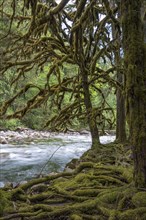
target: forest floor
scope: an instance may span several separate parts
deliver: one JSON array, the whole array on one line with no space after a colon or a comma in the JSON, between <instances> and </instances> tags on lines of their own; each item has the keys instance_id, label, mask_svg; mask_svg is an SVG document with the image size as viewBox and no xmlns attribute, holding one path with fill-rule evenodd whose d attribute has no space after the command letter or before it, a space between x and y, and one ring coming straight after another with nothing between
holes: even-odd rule
<instances>
[{"instance_id":1,"label":"forest floor","mask_svg":"<svg viewBox=\"0 0 146 220\"><path fill-rule=\"evenodd\" d=\"M113 143L112 144L100 145L93 149L88 151L78 160L73 160L69 163L65 172L60 173L32 180L25 184L21 185L14 189L7 187L0 190L0 220L6 220L10 219L15 220L146 220L146 189L136 189L132 180L133 178L133 172L132 157L130 147L131 146Z\"/></svg>"}]
</instances>

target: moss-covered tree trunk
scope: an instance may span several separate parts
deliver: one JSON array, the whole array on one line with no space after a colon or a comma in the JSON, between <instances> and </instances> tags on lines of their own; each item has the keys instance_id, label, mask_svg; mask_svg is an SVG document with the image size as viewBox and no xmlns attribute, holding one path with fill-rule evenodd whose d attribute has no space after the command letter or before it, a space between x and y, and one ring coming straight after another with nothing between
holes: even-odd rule
<instances>
[{"instance_id":1,"label":"moss-covered tree trunk","mask_svg":"<svg viewBox=\"0 0 146 220\"><path fill-rule=\"evenodd\" d=\"M87 63L87 61L85 57L84 50L83 34L83 30L80 26L80 28L74 35L75 40L76 44L76 49L75 47L76 55L75 53L76 60L78 60L80 76L81 76L82 84L84 99L84 103L86 110L86 116L88 123L91 135L92 143L92 148L96 148L99 144L99 134L96 121L96 116L93 110L93 108L91 100L91 95L89 87L90 86L89 83L88 77L90 76L90 72L89 68L90 64L92 58L89 59L89 63Z\"/></svg>"},{"instance_id":2,"label":"moss-covered tree trunk","mask_svg":"<svg viewBox=\"0 0 146 220\"><path fill-rule=\"evenodd\" d=\"M88 77L88 72L84 69L83 71L83 68L81 72L82 80L82 84L84 96L84 103L86 108L87 116L88 123L91 134L92 142L92 146L93 148L96 147L97 144L99 144L99 134L97 126L96 121L95 115L93 114L93 110L91 101L89 88Z\"/></svg>"},{"instance_id":3,"label":"moss-covered tree trunk","mask_svg":"<svg viewBox=\"0 0 146 220\"><path fill-rule=\"evenodd\" d=\"M121 142L125 142L126 140L126 131L125 127L126 122L125 113L125 99L123 94L121 90L118 87L116 95L117 110L116 115L116 140L121 143ZM123 84L123 75L121 73L117 72L117 81L122 84Z\"/></svg>"},{"instance_id":4,"label":"moss-covered tree trunk","mask_svg":"<svg viewBox=\"0 0 146 220\"><path fill-rule=\"evenodd\" d=\"M127 120L129 125L130 135L130 140L132 145L134 160L134 175L135 185L138 187L146 187L146 68L145 61L146 57L145 54L143 24L141 17L141 12L142 0L121 0L122 20L123 38L123 42L125 62L125 67L126 83L125 87L126 97L126 110Z\"/></svg>"},{"instance_id":5,"label":"moss-covered tree trunk","mask_svg":"<svg viewBox=\"0 0 146 220\"><path fill-rule=\"evenodd\" d=\"M117 87L116 100L117 107L116 112L116 140L119 142L125 142L126 140L126 126L125 108L125 98L122 89L118 88ZM116 39L116 43L118 47L117 46L117 50L114 51L114 61L117 68L116 75L117 73L117 80L123 87L124 81L124 76L120 69L121 69L121 57L120 53L121 41L121 37L119 31L117 31L116 26L113 22L112 29L112 34L114 39ZM115 1L112 1L111 4L111 5L114 9L115 5ZM118 17L120 21L120 11L118 11Z\"/></svg>"},{"instance_id":6,"label":"moss-covered tree trunk","mask_svg":"<svg viewBox=\"0 0 146 220\"><path fill-rule=\"evenodd\" d=\"M125 107L125 98L122 89L121 90L118 86L116 94L116 141L121 143L126 141L126 126ZM112 35L113 39L116 39L116 43L117 47L115 51L114 49L114 61L116 68L117 81L123 86L124 82L124 76L122 72L121 74L121 57L120 53L121 45L121 37L118 29L118 31L115 23L113 21L112 26ZM115 0L111 0L110 2L110 6L113 10L116 6L116 2ZM120 6L119 8L117 14L119 20L121 19L120 8ZM117 5L119 6L121 5L119 4Z\"/></svg>"}]
</instances>

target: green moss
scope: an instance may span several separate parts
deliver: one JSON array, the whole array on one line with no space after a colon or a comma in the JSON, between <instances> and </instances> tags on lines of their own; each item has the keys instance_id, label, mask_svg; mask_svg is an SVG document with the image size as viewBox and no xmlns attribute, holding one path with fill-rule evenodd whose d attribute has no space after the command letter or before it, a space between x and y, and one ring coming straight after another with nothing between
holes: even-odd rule
<instances>
[{"instance_id":1,"label":"green moss","mask_svg":"<svg viewBox=\"0 0 146 220\"><path fill-rule=\"evenodd\" d=\"M0 190L0 216L4 215L2 214L4 213L8 211L8 210L12 210L12 204L9 199L10 198L10 194L9 193L2 190Z\"/></svg>"},{"instance_id":2,"label":"green moss","mask_svg":"<svg viewBox=\"0 0 146 220\"><path fill-rule=\"evenodd\" d=\"M118 210L122 210L126 207L127 207L128 204L128 208L133 208L133 204L131 200L131 199L135 193L136 193L137 189L129 185L129 188L125 189L122 190L123 198L121 199L120 200L118 204Z\"/></svg>"},{"instance_id":3,"label":"green moss","mask_svg":"<svg viewBox=\"0 0 146 220\"><path fill-rule=\"evenodd\" d=\"M53 184L55 188L58 187L62 189L76 189L78 186L74 178L70 179L67 179L62 181L58 180L60 181L57 180L53 181Z\"/></svg>"},{"instance_id":4,"label":"green moss","mask_svg":"<svg viewBox=\"0 0 146 220\"><path fill-rule=\"evenodd\" d=\"M138 206L142 205L145 209L145 196L143 197L144 203L137 204L138 198L140 199L141 195L133 185L133 183L127 183L131 181L131 169L123 168L122 166L108 165L105 162L105 165L101 164L96 161L95 163L91 162L85 162L80 164L72 173L73 174L63 172L55 175L30 181L26 184L15 189L5 189L10 193L3 191L9 195L8 201L13 201L15 208L14 212L8 211L5 206L3 213L6 217L10 214L19 216L19 218L28 218L29 220L56 219L61 219L65 218L77 220L84 219L94 220L98 219L103 220L107 219L111 220L138 220L140 215L142 220L145 220L145 211ZM136 205L139 209L134 209Z\"/></svg>"},{"instance_id":5,"label":"green moss","mask_svg":"<svg viewBox=\"0 0 146 220\"><path fill-rule=\"evenodd\" d=\"M90 162L84 162L80 163L80 165L76 168L75 172L78 173L82 171L83 169L92 168L94 167L94 163Z\"/></svg>"},{"instance_id":6,"label":"green moss","mask_svg":"<svg viewBox=\"0 0 146 220\"><path fill-rule=\"evenodd\" d=\"M108 176L104 175L100 175L96 177L96 180L98 180L98 182L103 184L104 185L121 185L121 186L125 184L120 180L119 180L117 176L115 179L115 177L107 175Z\"/></svg>"},{"instance_id":7,"label":"green moss","mask_svg":"<svg viewBox=\"0 0 146 220\"><path fill-rule=\"evenodd\" d=\"M139 192L135 194L132 198L132 203L137 207L146 207L146 192Z\"/></svg>"},{"instance_id":8,"label":"green moss","mask_svg":"<svg viewBox=\"0 0 146 220\"><path fill-rule=\"evenodd\" d=\"M92 180L91 176L93 175L93 171L91 169L90 172L86 173L81 173L77 174L74 178L68 179L63 179L63 181L61 181L55 180L54 182L54 186L60 188L60 191L66 190L77 189L82 186L83 187L88 186L88 187L96 184L97 186L97 181Z\"/></svg>"},{"instance_id":9,"label":"green moss","mask_svg":"<svg viewBox=\"0 0 146 220\"><path fill-rule=\"evenodd\" d=\"M89 174L81 173L82 174L78 174L75 178L75 181L78 183L84 183L89 182L89 179L90 175Z\"/></svg>"},{"instance_id":10,"label":"green moss","mask_svg":"<svg viewBox=\"0 0 146 220\"><path fill-rule=\"evenodd\" d=\"M53 194L53 193L49 191L50 192L47 192L36 194L33 195L28 197L29 200L34 203L39 202L37 201L42 201L47 198L52 196Z\"/></svg>"},{"instance_id":11,"label":"green moss","mask_svg":"<svg viewBox=\"0 0 146 220\"><path fill-rule=\"evenodd\" d=\"M122 176L128 181L126 182L131 182L133 179L133 168L129 167L121 167L121 165L118 169L120 173L121 171Z\"/></svg>"},{"instance_id":12,"label":"green moss","mask_svg":"<svg viewBox=\"0 0 146 220\"><path fill-rule=\"evenodd\" d=\"M49 212L53 210L53 208L45 204L37 204L33 205L27 204L26 203L22 205L22 203L20 209L19 207L19 212L24 212L22 213L29 212L33 212L34 211L35 212L39 210L48 211L49 211Z\"/></svg>"},{"instance_id":13,"label":"green moss","mask_svg":"<svg viewBox=\"0 0 146 220\"><path fill-rule=\"evenodd\" d=\"M109 192L110 193L106 193L98 197L100 202L109 204L116 203L122 196L122 192L121 192L118 190L114 192L110 192L110 189Z\"/></svg>"},{"instance_id":14,"label":"green moss","mask_svg":"<svg viewBox=\"0 0 146 220\"><path fill-rule=\"evenodd\" d=\"M117 220L118 218L119 212L116 210L111 210L110 213L109 220Z\"/></svg>"},{"instance_id":15,"label":"green moss","mask_svg":"<svg viewBox=\"0 0 146 220\"><path fill-rule=\"evenodd\" d=\"M20 188L16 188L18 189L14 189L11 193L11 199L15 201L18 200L26 201L26 199L25 192Z\"/></svg>"},{"instance_id":16,"label":"green moss","mask_svg":"<svg viewBox=\"0 0 146 220\"><path fill-rule=\"evenodd\" d=\"M69 218L72 220L81 220L84 219L80 216L76 214L74 214Z\"/></svg>"},{"instance_id":17,"label":"green moss","mask_svg":"<svg viewBox=\"0 0 146 220\"><path fill-rule=\"evenodd\" d=\"M146 213L141 216L141 220L146 220Z\"/></svg>"},{"instance_id":18,"label":"green moss","mask_svg":"<svg viewBox=\"0 0 146 220\"><path fill-rule=\"evenodd\" d=\"M128 210L124 212L119 215L119 220L141 220L142 218L142 216L144 216L146 212L146 208L144 207L140 207L142 208L132 209Z\"/></svg>"},{"instance_id":19,"label":"green moss","mask_svg":"<svg viewBox=\"0 0 146 220\"><path fill-rule=\"evenodd\" d=\"M73 194L73 195L82 196L87 196L92 197L93 196L94 197L98 195L101 191L102 190L96 189L78 189L74 191Z\"/></svg>"}]
</instances>

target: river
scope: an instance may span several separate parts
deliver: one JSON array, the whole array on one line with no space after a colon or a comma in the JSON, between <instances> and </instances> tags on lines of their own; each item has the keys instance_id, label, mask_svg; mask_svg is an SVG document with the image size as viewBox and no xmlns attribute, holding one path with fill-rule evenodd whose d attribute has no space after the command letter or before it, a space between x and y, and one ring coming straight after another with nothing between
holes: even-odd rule
<instances>
[{"instance_id":1,"label":"river","mask_svg":"<svg viewBox=\"0 0 146 220\"><path fill-rule=\"evenodd\" d=\"M91 138L89 134L82 135L78 134L57 134L51 137L47 140L43 141L26 143L6 144L0 144L0 187L3 187L7 182L18 183L22 181L32 179L33 177L37 177L40 173L43 167L44 167L43 171L41 172L45 175L54 172L58 172L63 171L65 166L71 159L75 158L79 158L84 152L90 148L91 144ZM107 143L113 141L115 137L113 136L101 136L100 139L102 143Z\"/></svg>"}]
</instances>

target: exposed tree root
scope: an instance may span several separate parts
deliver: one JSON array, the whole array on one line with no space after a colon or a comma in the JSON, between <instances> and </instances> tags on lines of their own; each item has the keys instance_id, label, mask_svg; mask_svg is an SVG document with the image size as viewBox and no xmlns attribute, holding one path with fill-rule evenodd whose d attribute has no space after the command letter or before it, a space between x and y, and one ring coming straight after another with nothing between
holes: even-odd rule
<instances>
[{"instance_id":1,"label":"exposed tree root","mask_svg":"<svg viewBox=\"0 0 146 220\"><path fill-rule=\"evenodd\" d=\"M146 192L135 188L132 182L132 166L126 150L124 152L124 146L113 144L112 145L100 146L100 150L91 150L85 153L83 157L78 161L74 161L79 165L71 172L65 172L54 175L50 175L46 177L33 180L15 189L4 189L0 191L1 195L1 200L0 198L1 206L0 213L1 215L0 220L67 220L85 220L107 220L105 219L114 220L146 220ZM123 165L121 161L121 157L123 161Z\"/></svg>"}]
</instances>

